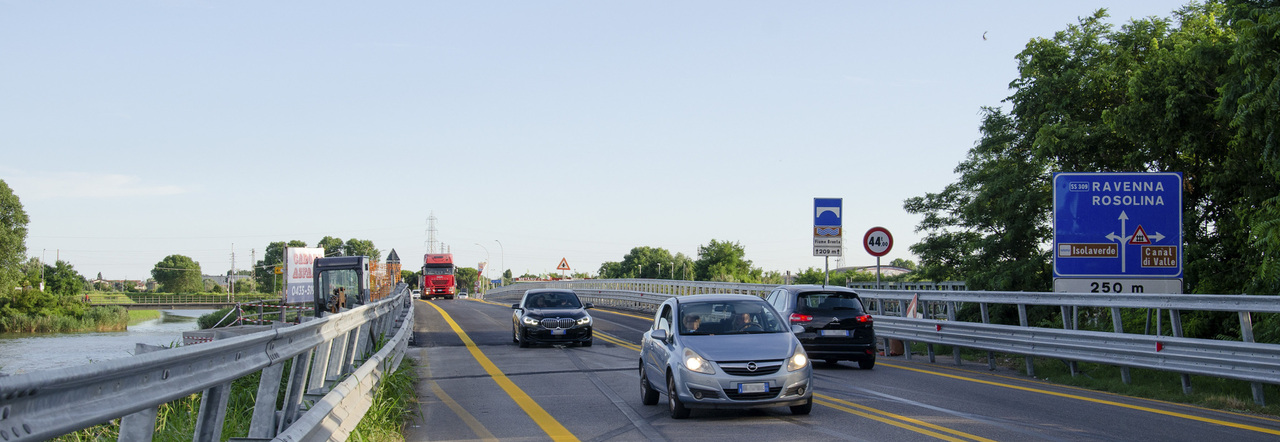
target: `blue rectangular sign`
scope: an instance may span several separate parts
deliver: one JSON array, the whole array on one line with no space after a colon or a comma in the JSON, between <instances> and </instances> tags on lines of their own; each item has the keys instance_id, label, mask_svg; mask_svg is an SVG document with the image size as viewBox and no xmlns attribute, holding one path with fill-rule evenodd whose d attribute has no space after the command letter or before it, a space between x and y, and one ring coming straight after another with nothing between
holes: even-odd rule
<instances>
[{"instance_id":1,"label":"blue rectangular sign","mask_svg":"<svg viewBox=\"0 0 1280 442\"><path fill-rule=\"evenodd\" d=\"M842 198L814 198L814 225L815 237L842 237Z\"/></svg>"},{"instance_id":2,"label":"blue rectangular sign","mask_svg":"<svg viewBox=\"0 0 1280 442\"><path fill-rule=\"evenodd\" d=\"M1056 173L1053 182L1054 205L1053 220L1054 229L1053 260L1055 278L1181 278L1183 270L1182 259L1182 175L1176 172L1157 173Z\"/></svg>"}]
</instances>

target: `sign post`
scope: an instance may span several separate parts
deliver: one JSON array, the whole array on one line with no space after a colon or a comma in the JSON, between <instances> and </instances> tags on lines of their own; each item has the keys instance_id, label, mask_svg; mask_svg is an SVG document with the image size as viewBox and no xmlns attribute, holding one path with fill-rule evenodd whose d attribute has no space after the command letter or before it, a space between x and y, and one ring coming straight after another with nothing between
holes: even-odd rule
<instances>
[{"instance_id":1,"label":"sign post","mask_svg":"<svg viewBox=\"0 0 1280 442\"><path fill-rule=\"evenodd\" d=\"M876 257L876 289L881 288L880 278L881 276L881 265L880 258L891 251L893 243L892 236L887 229L880 227L873 227L864 235L863 244L867 252Z\"/></svg>"},{"instance_id":2,"label":"sign post","mask_svg":"<svg viewBox=\"0 0 1280 442\"><path fill-rule=\"evenodd\" d=\"M824 286L829 283L829 256L842 256L842 198L814 198L814 227L813 256L824 256Z\"/></svg>"},{"instance_id":3,"label":"sign post","mask_svg":"<svg viewBox=\"0 0 1280 442\"><path fill-rule=\"evenodd\" d=\"M1054 239L1053 250L1054 286L1056 292L1089 293L1182 293L1182 175L1176 172L1156 173L1058 173L1054 175Z\"/></svg>"}]
</instances>

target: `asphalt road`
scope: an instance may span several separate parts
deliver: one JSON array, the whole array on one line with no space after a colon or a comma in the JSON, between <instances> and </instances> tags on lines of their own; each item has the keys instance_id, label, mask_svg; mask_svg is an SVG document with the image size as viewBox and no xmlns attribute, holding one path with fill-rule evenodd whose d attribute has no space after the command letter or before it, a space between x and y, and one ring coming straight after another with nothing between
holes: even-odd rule
<instances>
[{"instance_id":1,"label":"asphalt road","mask_svg":"<svg viewBox=\"0 0 1280 442\"><path fill-rule=\"evenodd\" d=\"M591 347L546 346L521 349L512 341L511 306L470 300L416 301L414 343L406 354L417 362L421 418L404 432L408 441L449 440L747 440L856 440L879 441L943 439L952 441L1097 440L1191 440L1280 441L1280 419L1231 413L1096 392L1040 382L1009 371L988 371L985 364L954 365L949 357L930 364L924 358L880 357L872 370L859 370L855 363L815 364L815 405L810 416L792 416L787 408L752 410L695 410L688 420L674 420L668 416L664 400L653 406L641 405L638 371L638 342L652 319L646 316L594 309L596 343Z\"/></svg>"}]
</instances>

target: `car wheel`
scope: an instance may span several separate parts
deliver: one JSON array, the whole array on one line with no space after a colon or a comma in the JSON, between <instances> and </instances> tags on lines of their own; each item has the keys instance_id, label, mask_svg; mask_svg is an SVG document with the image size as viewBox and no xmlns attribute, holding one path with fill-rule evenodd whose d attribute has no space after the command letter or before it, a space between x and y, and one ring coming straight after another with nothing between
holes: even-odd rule
<instances>
[{"instance_id":1,"label":"car wheel","mask_svg":"<svg viewBox=\"0 0 1280 442\"><path fill-rule=\"evenodd\" d=\"M860 360L858 363L860 369L867 370L872 369L874 366L876 361L875 357L871 357L871 358Z\"/></svg>"},{"instance_id":2,"label":"car wheel","mask_svg":"<svg viewBox=\"0 0 1280 442\"><path fill-rule=\"evenodd\" d=\"M790 407L790 410L793 415L807 415L811 413L812 407L812 397L804 404Z\"/></svg>"},{"instance_id":3,"label":"car wheel","mask_svg":"<svg viewBox=\"0 0 1280 442\"><path fill-rule=\"evenodd\" d=\"M519 347L522 348L526 348L530 345L529 344L527 337L521 336L518 335L523 334L519 331L517 331L517 335L518 339Z\"/></svg>"},{"instance_id":4,"label":"car wheel","mask_svg":"<svg viewBox=\"0 0 1280 442\"><path fill-rule=\"evenodd\" d=\"M651 387L647 375L642 362L640 369L640 379L642 398L642 404L647 405L656 405L659 399L659 392Z\"/></svg>"},{"instance_id":5,"label":"car wheel","mask_svg":"<svg viewBox=\"0 0 1280 442\"><path fill-rule=\"evenodd\" d=\"M690 414L690 410L684 406L678 397L676 390L676 384L672 375L667 375L667 390L669 410L670 414L673 419L686 419Z\"/></svg>"},{"instance_id":6,"label":"car wheel","mask_svg":"<svg viewBox=\"0 0 1280 442\"><path fill-rule=\"evenodd\" d=\"M517 336L518 330L514 325L513 327L512 332L512 341L515 343L519 343L519 340Z\"/></svg>"}]
</instances>

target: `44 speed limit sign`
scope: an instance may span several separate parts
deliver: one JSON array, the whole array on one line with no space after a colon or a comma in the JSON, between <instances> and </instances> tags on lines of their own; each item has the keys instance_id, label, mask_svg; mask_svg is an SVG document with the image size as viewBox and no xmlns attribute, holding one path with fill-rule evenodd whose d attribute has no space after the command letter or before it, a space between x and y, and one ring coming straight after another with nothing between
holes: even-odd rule
<instances>
[{"instance_id":1,"label":"44 speed limit sign","mask_svg":"<svg viewBox=\"0 0 1280 442\"><path fill-rule=\"evenodd\" d=\"M886 255L891 251L893 240L891 235L888 230L882 227L872 227L864 236L863 243L867 252L873 256L880 257Z\"/></svg>"}]
</instances>

